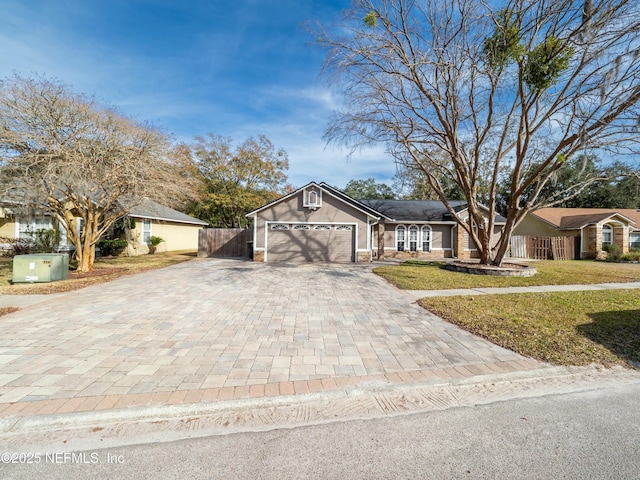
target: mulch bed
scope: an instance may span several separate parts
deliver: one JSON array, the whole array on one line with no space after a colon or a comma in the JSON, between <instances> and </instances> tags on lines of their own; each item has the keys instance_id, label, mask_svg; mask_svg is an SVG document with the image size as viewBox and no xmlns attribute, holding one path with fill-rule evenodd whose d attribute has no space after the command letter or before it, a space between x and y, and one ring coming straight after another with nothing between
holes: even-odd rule
<instances>
[{"instance_id":1,"label":"mulch bed","mask_svg":"<svg viewBox=\"0 0 640 480\"><path fill-rule=\"evenodd\" d=\"M125 268L96 268L95 270L88 272L83 273L72 271L69 272L69 279L80 279L84 278L97 277L125 272L128 270Z\"/></svg>"}]
</instances>

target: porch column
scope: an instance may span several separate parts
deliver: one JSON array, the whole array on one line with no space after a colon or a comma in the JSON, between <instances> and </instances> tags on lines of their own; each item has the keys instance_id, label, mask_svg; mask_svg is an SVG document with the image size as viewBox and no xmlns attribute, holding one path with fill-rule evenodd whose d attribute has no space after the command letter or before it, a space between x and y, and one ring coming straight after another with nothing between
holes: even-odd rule
<instances>
[{"instance_id":1,"label":"porch column","mask_svg":"<svg viewBox=\"0 0 640 480\"><path fill-rule=\"evenodd\" d=\"M377 230L378 232L377 239L378 259L380 260L384 259L384 246L385 248L384 241L385 227L385 223L382 218L377 225Z\"/></svg>"},{"instance_id":2,"label":"porch column","mask_svg":"<svg viewBox=\"0 0 640 480\"><path fill-rule=\"evenodd\" d=\"M595 229L595 251L596 255L603 250L602 239L602 225L598 224Z\"/></svg>"},{"instance_id":3,"label":"porch column","mask_svg":"<svg viewBox=\"0 0 640 480\"><path fill-rule=\"evenodd\" d=\"M455 245L456 255L458 259L466 259L470 257L470 252L465 250L465 230L458 225L456 226Z\"/></svg>"},{"instance_id":4,"label":"porch column","mask_svg":"<svg viewBox=\"0 0 640 480\"><path fill-rule=\"evenodd\" d=\"M622 226L613 226L613 243L621 247L623 255L624 254L628 253L629 249L629 231L628 227L620 225Z\"/></svg>"}]
</instances>

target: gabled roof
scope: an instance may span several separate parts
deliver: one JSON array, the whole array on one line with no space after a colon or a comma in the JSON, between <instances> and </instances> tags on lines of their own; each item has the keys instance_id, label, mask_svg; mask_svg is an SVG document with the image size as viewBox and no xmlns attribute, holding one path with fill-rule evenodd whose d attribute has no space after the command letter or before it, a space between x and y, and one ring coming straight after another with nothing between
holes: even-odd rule
<instances>
[{"instance_id":1,"label":"gabled roof","mask_svg":"<svg viewBox=\"0 0 640 480\"><path fill-rule=\"evenodd\" d=\"M206 226L208 223L153 201L146 199L139 204L130 209L129 216L137 218L168 221L179 223L192 224Z\"/></svg>"},{"instance_id":2,"label":"gabled roof","mask_svg":"<svg viewBox=\"0 0 640 480\"><path fill-rule=\"evenodd\" d=\"M423 222L445 222L456 223L442 201L416 200L398 200L354 199L343 192L325 183L310 182L306 185L263 206L246 214L247 217L255 214L296 195L305 189L312 187L318 188L358 210L374 218L378 219L382 217L389 221L402 222L410 222L414 221ZM467 202L460 200L449 202L455 212L459 213L467 209ZM494 222L498 224L505 223L507 219L497 214Z\"/></svg>"},{"instance_id":3,"label":"gabled roof","mask_svg":"<svg viewBox=\"0 0 640 480\"><path fill-rule=\"evenodd\" d=\"M344 202L367 215L377 219L381 216L379 212L377 212L366 205L348 196L336 189L323 182L319 183L311 182L302 187L271 202L264 205L257 209L246 214L245 216L251 216L272 206L296 195L300 192L311 187L315 187Z\"/></svg>"},{"instance_id":4,"label":"gabled roof","mask_svg":"<svg viewBox=\"0 0 640 480\"><path fill-rule=\"evenodd\" d=\"M363 203L380 212L387 217L397 222L429 221L432 222L447 222L456 223L451 214L443 202L435 200L380 200L372 199L370 200L359 200ZM448 202L455 212L459 213L467 209L467 202L463 200L453 200ZM495 220L496 224L505 223L506 219L500 215L496 215Z\"/></svg>"},{"instance_id":5,"label":"gabled roof","mask_svg":"<svg viewBox=\"0 0 640 480\"><path fill-rule=\"evenodd\" d=\"M363 199L361 202L380 212L390 219L397 221L454 221L450 213L441 201L419 200L398 200L376 199ZM467 204L463 201L452 201L451 204L456 212L464 209Z\"/></svg>"},{"instance_id":6,"label":"gabled roof","mask_svg":"<svg viewBox=\"0 0 640 480\"><path fill-rule=\"evenodd\" d=\"M369 212L369 214L377 218L381 217L385 217L386 219L391 220L391 218L386 216L383 212L373 208L364 201L355 199L349 196L343 192L323 182L319 184L324 188L330 190L333 195L339 198L355 207Z\"/></svg>"},{"instance_id":7,"label":"gabled roof","mask_svg":"<svg viewBox=\"0 0 640 480\"><path fill-rule=\"evenodd\" d=\"M608 220L614 217L618 217L633 227L640 227L640 211L632 209L610 209L588 208L562 208L549 207L536 210L531 214L562 230L576 230Z\"/></svg>"}]
</instances>

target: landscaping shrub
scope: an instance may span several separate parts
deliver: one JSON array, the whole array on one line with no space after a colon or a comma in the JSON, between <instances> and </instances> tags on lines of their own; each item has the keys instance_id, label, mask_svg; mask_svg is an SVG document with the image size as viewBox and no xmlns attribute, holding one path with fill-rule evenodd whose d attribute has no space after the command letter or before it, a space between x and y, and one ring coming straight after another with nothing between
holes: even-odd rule
<instances>
[{"instance_id":1,"label":"landscaping shrub","mask_svg":"<svg viewBox=\"0 0 640 480\"><path fill-rule=\"evenodd\" d=\"M129 243L123 239L105 239L97 242L96 246L99 248L101 255L106 256L116 256L122 253Z\"/></svg>"},{"instance_id":2,"label":"landscaping shrub","mask_svg":"<svg viewBox=\"0 0 640 480\"><path fill-rule=\"evenodd\" d=\"M29 254L35 251L35 245L31 239L20 238L4 237L0 237L0 245L2 245L1 252L2 256L9 257L13 257L17 255Z\"/></svg>"},{"instance_id":3,"label":"landscaping shrub","mask_svg":"<svg viewBox=\"0 0 640 480\"><path fill-rule=\"evenodd\" d=\"M165 240L158 236L150 236L148 240L149 246L149 253L153 255L156 251L157 247L159 244L165 242L163 241Z\"/></svg>"},{"instance_id":4,"label":"landscaping shrub","mask_svg":"<svg viewBox=\"0 0 640 480\"><path fill-rule=\"evenodd\" d=\"M607 253L606 260L609 261L620 261L622 254L622 249L619 245L613 244L603 245L603 250Z\"/></svg>"},{"instance_id":5,"label":"landscaping shrub","mask_svg":"<svg viewBox=\"0 0 640 480\"><path fill-rule=\"evenodd\" d=\"M35 252L40 253L50 253L55 252L59 245L61 240L61 234L59 230L55 229L36 229L38 230L26 232L33 238L33 247Z\"/></svg>"},{"instance_id":6,"label":"landscaping shrub","mask_svg":"<svg viewBox=\"0 0 640 480\"><path fill-rule=\"evenodd\" d=\"M631 248L627 254L625 254L621 255L620 260L627 262L636 262L640 261L640 249L636 248Z\"/></svg>"}]
</instances>

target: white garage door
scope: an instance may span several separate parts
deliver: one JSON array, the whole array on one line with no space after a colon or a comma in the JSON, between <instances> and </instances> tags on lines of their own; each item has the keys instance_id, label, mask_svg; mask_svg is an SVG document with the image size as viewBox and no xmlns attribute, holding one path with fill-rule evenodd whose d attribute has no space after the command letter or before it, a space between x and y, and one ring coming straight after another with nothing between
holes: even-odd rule
<instances>
[{"instance_id":1,"label":"white garage door","mask_svg":"<svg viewBox=\"0 0 640 480\"><path fill-rule=\"evenodd\" d=\"M354 261L354 250L355 226L351 225L289 224L285 223L269 224L267 236L267 262L327 262L348 263Z\"/></svg>"}]
</instances>

